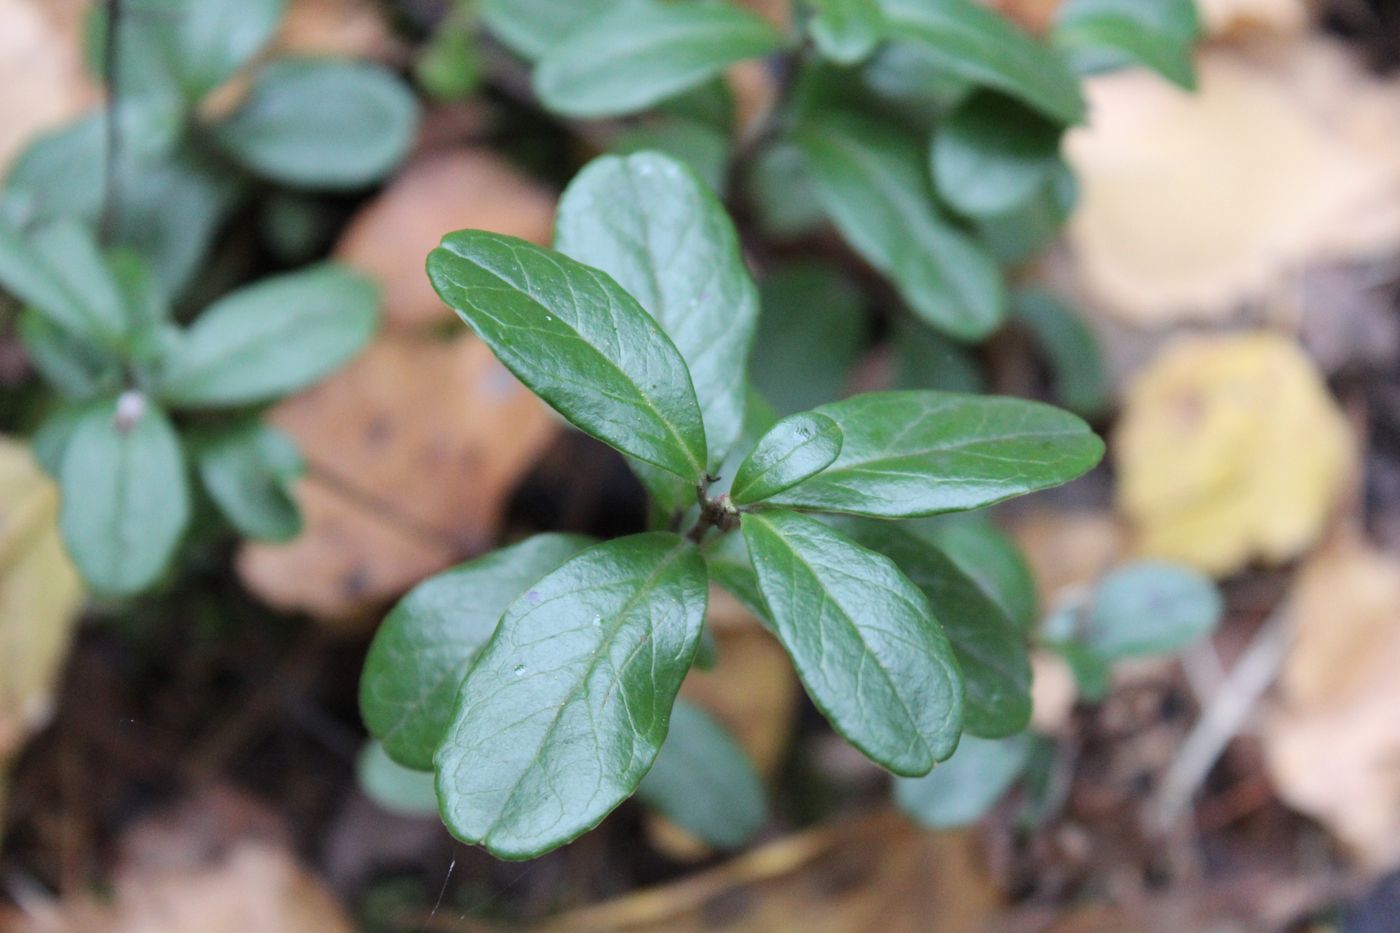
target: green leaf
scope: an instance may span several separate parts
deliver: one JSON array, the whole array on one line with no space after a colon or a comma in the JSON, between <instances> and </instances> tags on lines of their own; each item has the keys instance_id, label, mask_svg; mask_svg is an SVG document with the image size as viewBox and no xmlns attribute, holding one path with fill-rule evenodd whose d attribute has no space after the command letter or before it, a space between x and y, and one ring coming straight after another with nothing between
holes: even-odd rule
<instances>
[{"instance_id":1,"label":"green leaf","mask_svg":"<svg viewBox=\"0 0 1400 933\"><path fill-rule=\"evenodd\" d=\"M650 150L658 151L686 165L717 195L722 195L727 187L731 142L730 134L723 128L708 122L678 117L664 117L626 130L612 140L610 150L621 155L629 155Z\"/></svg>"},{"instance_id":2,"label":"green leaf","mask_svg":"<svg viewBox=\"0 0 1400 933\"><path fill-rule=\"evenodd\" d=\"M765 626L772 629L773 625L768 615L768 610L758 586L758 581L752 565L746 544L740 535L726 534L711 539L704 544L702 551L711 580L734 597Z\"/></svg>"},{"instance_id":3,"label":"green leaf","mask_svg":"<svg viewBox=\"0 0 1400 933\"><path fill-rule=\"evenodd\" d=\"M504 611L526 589L593 542L582 536L544 533L432 576L414 588L397 604L380 625L366 657L360 685L360 709L368 731L380 741L393 759L410 768L431 769L433 756L451 721L458 690L473 660L492 635Z\"/></svg>"},{"instance_id":4,"label":"green leaf","mask_svg":"<svg viewBox=\"0 0 1400 933\"><path fill-rule=\"evenodd\" d=\"M1076 78L1053 49L1035 40L998 13L970 0L880 0L890 35L919 43L945 69L977 84L990 87L1017 98L1060 123L1076 123L1084 116L1084 103Z\"/></svg>"},{"instance_id":5,"label":"green leaf","mask_svg":"<svg viewBox=\"0 0 1400 933\"><path fill-rule=\"evenodd\" d=\"M328 190L352 189L369 185L387 175L407 153L417 129L417 106L411 91L395 75L367 63L282 59L259 71L246 101L234 113L214 127L214 137L228 154L251 172L285 185Z\"/></svg>"},{"instance_id":6,"label":"green leaf","mask_svg":"<svg viewBox=\"0 0 1400 933\"><path fill-rule=\"evenodd\" d=\"M792 415L782 420L761 438L755 448L738 468L730 493L735 505L745 505L766 499L820 472L835 460L842 446L842 434L835 422L823 415L809 412Z\"/></svg>"},{"instance_id":7,"label":"green leaf","mask_svg":"<svg viewBox=\"0 0 1400 933\"><path fill-rule=\"evenodd\" d=\"M168 298L178 295L200 268L221 225L246 193L247 179L204 153L183 148L165 159L145 164L122 182L115 229L117 242L136 251L147 260L157 281Z\"/></svg>"},{"instance_id":8,"label":"green leaf","mask_svg":"<svg viewBox=\"0 0 1400 933\"><path fill-rule=\"evenodd\" d=\"M984 593L1002 609L1022 633L1030 633L1037 619L1038 603L1035 582L1030 568L1020 550L1010 537L988 521L979 519L959 520L938 519L932 521L932 527L914 529L931 541L982 589Z\"/></svg>"},{"instance_id":9,"label":"green leaf","mask_svg":"<svg viewBox=\"0 0 1400 933\"><path fill-rule=\"evenodd\" d=\"M778 240L787 240L810 234L820 229L825 217L803 155L798 146L780 138L760 148L750 164L746 180L746 188L755 213L755 220L764 233Z\"/></svg>"},{"instance_id":10,"label":"green leaf","mask_svg":"<svg viewBox=\"0 0 1400 933\"><path fill-rule=\"evenodd\" d=\"M1077 641L1049 642L1049 647L1061 656L1069 666L1074 677L1080 699L1089 702L1099 702L1107 696L1111 685L1111 674L1110 663L1091 648Z\"/></svg>"},{"instance_id":11,"label":"green leaf","mask_svg":"<svg viewBox=\"0 0 1400 933\"><path fill-rule=\"evenodd\" d=\"M208 308L189 329L159 387L160 396L174 406L204 408L242 405L270 400L311 385L353 357L367 343L378 325L376 289L367 279L345 267L327 263L293 273L267 278L227 295Z\"/></svg>"},{"instance_id":12,"label":"green leaf","mask_svg":"<svg viewBox=\"0 0 1400 933\"><path fill-rule=\"evenodd\" d=\"M480 87L485 69L474 13L469 5L460 3L450 9L415 62L414 75L419 85L431 99L446 102L463 101Z\"/></svg>"},{"instance_id":13,"label":"green leaf","mask_svg":"<svg viewBox=\"0 0 1400 933\"><path fill-rule=\"evenodd\" d=\"M652 533L613 540L584 551L527 590L508 608L462 684L453 720L435 758L438 794L443 819L455 836L507 859L530 858L570 841L591 828L634 791L651 766L667 734L672 703L697 649L708 592L704 564L696 550L671 533Z\"/></svg>"},{"instance_id":14,"label":"green leaf","mask_svg":"<svg viewBox=\"0 0 1400 933\"><path fill-rule=\"evenodd\" d=\"M1047 246L1056 238L1075 205L1078 195L1077 180L1067 165L1059 165L1049 183L1029 202L1004 214L972 218L978 238L1000 263L1011 265L1023 262Z\"/></svg>"},{"instance_id":15,"label":"green leaf","mask_svg":"<svg viewBox=\"0 0 1400 933\"><path fill-rule=\"evenodd\" d=\"M60 527L69 554L90 588L108 595L130 595L152 585L168 565L188 523L190 512L185 466L177 435L165 415L137 393L131 392L87 411L68 438L60 470Z\"/></svg>"},{"instance_id":16,"label":"green leaf","mask_svg":"<svg viewBox=\"0 0 1400 933\"><path fill-rule=\"evenodd\" d=\"M76 337L36 311L29 309L20 316L17 331L30 362L53 388L69 399L84 400L115 393L120 387L123 373L121 361L117 356L90 342Z\"/></svg>"},{"instance_id":17,"label":"green leaf","mask_svg":"<svg viewBox=\"0 0 1400 933\"><path fill-rule=\"evenodd\" d=\"M506 368L578 428L630 456L662 468L692 483L699 481L706 469L706 440L700 407L683 356L653 317L607 274L514 237L469 230L448 234L428 258L428 275L439 295L488 344Z\"/></svg>"},{"instance_id":18,"label":"green leaf","mask_svg":"<svg viewBox=\"0 0 1400 933\"><path fill-rule=\"evenodd\" d=\"M1008 398L972 396L926 391L898 391L861 395L815 409L834 420L845 435L841 453L833 464L820 474L774 497L771 502L795 507L890 518L912 517L977 508L1067 482L1092 468L1102 456L1103 444L1078 417L1040 403Z\"/></svg>"},{"instance_id":19,"label":"green leaf","mask_svg":"<svg viewBox=\"0 0 1400 933\"><path fill-rule=\"evenodd\" d=\"M369 739L363 745L356 761L356 777L361 790L372 800L387 811L406 817L429 816L438 813L433 772L404 767L389 757L379 742Z\"/></svg>"},{"instance_id":20,"label":"green leaf","mask_svg":"<svg viewBox=\"0 0 1400 933\"><path fill-rule=\"evenodd\" d=\"M195 451L199 475L207 492L235 528L245 537L267 541L287 541L299 534L302 526L300 513L292 491L295 481L304 473L304 463L292 439L279 430L254 418L202 439Z\"/></svg>"},{"instance_id":21,"label":"green leaf","mask_svg":"<svg viewBox=\"0 0 1400 933\"><path fill-rule=\"evenodd\" d=\"M919 823L932 829L951 829L973 824L994 806L1026 768L1032 747L1028 735L993 740L966 736L952 757L924 777L896 780L895 795L899 806Z\"/></svg>"},{"instance_id":22,"label":"green leaf","mask_svg":"<svg viewBox=\"0 0 1400 933\"><path fill-rule=\"evenodd\" d=\"M640 111L706 82L740 60L766 55L783 44L783 37L765 20L755 14L727 4L666 3L655 0L624 0L570 32L560 43L545 50L533 79L536 94L547 108L562 115L577 118L597 118L618 116Z\"/></svg>"},{"instance_id":23,"label":"green leaf","mask_svg":"<svg viewBox=\"0 0 1400 933\"><path fill-rule=\"evenodd\" d=\"M1200 36L1201 28L1194 0L1069 0L1059 8L1052 35L1053 42L1067 53L1073 66L1081 72L1094 72L1135 63L1147 66L1188 91L1196 88L1192 56L1193 46Z\"/></svg>"},{"instance_id":24,"label":"green leaf","mask_svg":"<svg viewBox=\"0 0 1400 933\"><path fill-rule=\"evenodd\" d=\"M524 58L534 61L583 25L596 19L617 4L620 0L481 0L480 15L487 26L503 44Z\"/></svg>"},{"instance_id":25,"label":"green leaf","mask_svg":"<svg viewBox=\"0 0 1400 933\"><path fill-rule=\"evenodd\" d=\"M1059 399L1067 408L1087 418L1103 414L1112 401L1112 388L1096 336L1086 323L1070 308L1048 292L1027 288L1013 294L1011 307L1014 318L1026 326L1036 338L1049 361Z\"/></svg>"},{"instance_id":26,"label":"green leaf","mask_svg":"<svg viewBox=\"0 0 1400 933\"><path fill-rule=\"evenodd\" d=\"M921 591L886 557L866 549L819 521L787 511L763 511L744 514L741 525L768 613L811 698L838 732L866 755L898 775L922 775L955 749L963 723L963 683L953 651Z\"/></svg>"},{"instance_id":27,"label":"green leaf","mask_svg":"<svg viewBox=\"0 0 1400 933\"><path fill-rule=\"evenodd\" d=\"M828 402L843 394L851 371L865 347L867 319L864 298L852 282L828 264L809 259L774 268L760 284L762 308L750 364L751 381L758 390L781 413L794 413Z\"/></svg>"},{"instance_id":28,"label":"green leaf","mask_svg":"<svg viewBox=\"0 0 1400 933\"><path fill-rule=\"evenodd\" d=\"M965 688L964 725L966 733L991 739L1020 733L1029 724L1031 712L1030 682L1031 670L1024 634L975 581L961 571L957 564L913 532L888 523L865 520L853 523L850 532L857 542L889 557L923 594L951 643L961 671Z\"/></svg>"},{"instance_id":29,"label":"green leaf","mask_svg":"<svg viewBox=\"0 0 1400 933\"><path fill-rule=\"evenodd\" d=\"M916 319L902 316L896 320L891 341L893 345L894 367L890 385L897 389L930 389L949 392L980 393L985 392L985 383L980 364L969 348L956 342Z\"/></svg>"},{"instance_id":30,"label":"green leaf","mask_svg":"<svg viewBox=\"0 0 1400 933\"><path fill-rule=\"evenodd\" d=\"M982 92L972 96L939 125L930 151L930 166L935 186L944 200L960 213L972 216L999 215L1020 207L1033 199L1051 179L1061 161L1059 154L1061 128L1013 100L998 94Z\"/></svg>"},{"instance_id":31,"label":"green leaf","mask_svg":"<svg viewBox=\"0 0 1400 933\"><path fill-rule=\"evenodd\" d=\"M889 124L863 116L829 112L807 121L799 130L797 140L807 158L820 202L848 243L874 267L892 279L902 297L918 315L934 327L962 340L980 340L998 327L1003 317L1005 300L1000 269L978 245L949 224L934 205L926 177L925 160L914 140Z\"/></svg>"},{"instance_id":32,"label":"green leaf","mask_svg":"<svg viewBox=\"0 0 1400 933\"><path fill-rule=\"evenodd\" d=\"M880 9L875 0L808 0L816 11L808 22L808 29L819 51L829 59L847 65L853 64L868 56L883 37L884 24Z\"/></svg>"},{"instance_id":33,"label":"green leaf","mask_svg":"<svg viewBox=\"0 0 1400 933\"><path fill-rule=\"evenodd\" d=\"M721 462L742 430L746 387L746 363L758 313L758 291L744 264L735 227L714 194L684 165L660 153L648 152L624 157L606 156L593 161L570 183L559 203L555 245L560 252L608 274L660 324L685 359L702 413L711 468Z\"/></svg>"},{"instance_id":34,"label":"green leaf","mask_svg":"<svg viewBox=\"0 0 1400 933\"><path fill-rule=\"evenodd\" d=\"M704 710L679 698L672 709L670 730L654 764L637 788L637 796L681 827L707 843L723 850L742 847L761 829L768 816L765 789L749 758L731 735Z\"/></svg>"},{"instance_id":35,"label":"green leaf","mask_svg":"<svg viewBox=\"0 0 1400 933\"><path fill-rule=\"evenodd\" d=\"M121 294L93 235L79 224L69 221L60 221L49 224L32 233L26 233L0 216L0 285L71 335L109 348L117 346L125 336L127 323Z\"/></svg>"},{"instance_id":36,"label":"green leaf","mask_svg":"<svg viewBox=\"0 0 1400 933\"><path fill-rule=\"evenodd\" d=\"M1190 645L1215 629L1220 619L1223 607L1219 592L1209 578L1187 567L1163 562L1142 561L1112 571L1097 587L1083 637L1084 644L1105 661L1175 652Z\"/></svg>"},{"instance_id":37,"label":"green leaf","mask_svg":"<svg viewBox=\"0 0 1400 933\"><path fill-rule=\"evenodd\" d=\"M145 14L145 29L154 29L162 44L172 73L188 100L196 101L232 76L273 38L284 12L285 0L187 0L172 7L132 12L139 17Z\"/></svg>"},{"instance_id":38,"label":"green leaf","mask_svg":"<svg viewBox=\"0 0 1400 933\"><path fill-rule=\"evenodd\" d=\"M61 471L63 455L74 431L89 411L104 406L106 401L83 403L72 403L58 406L48 413L40 423L31 440L31 448L37 462L53 479L58 479Z\"/></svg>"}]
</instances>

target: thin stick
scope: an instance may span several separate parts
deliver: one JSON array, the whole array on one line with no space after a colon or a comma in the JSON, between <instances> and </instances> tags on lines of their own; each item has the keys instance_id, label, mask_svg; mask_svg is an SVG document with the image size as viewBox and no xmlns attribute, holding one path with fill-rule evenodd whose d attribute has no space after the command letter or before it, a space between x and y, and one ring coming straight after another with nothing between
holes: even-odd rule
<instances>
[{"instance_id":1,"label":"thin stick","mask_svg":"<svg viewBox=\"0 0 1400 933\"><path fill-rule=\"evenodd\" d=\"M118 36L123 14L123 0L108 0L108 12L104 41L104 77L108 94L105 109L104 193L99 225L99 240L109 244L114 235L118 212L118 157L122 141L119 114L120 97Z\"/></svg>"},{"instance_id":2,"label":"thin stick","mask_svg":"<svg viewBox=\"0 0 1400 933\"><path fill-rule=\"evenodd\" d=\"M1285 603L1271 613L1237 662L1182 746L1175 760L1164 776L1147 809L1148 827L1156 833L1164 833L1171 829L1228 744L1245 727L1259 700L1276 678L1291 645L1294 633Z\"/></svg>"}]
</instances>

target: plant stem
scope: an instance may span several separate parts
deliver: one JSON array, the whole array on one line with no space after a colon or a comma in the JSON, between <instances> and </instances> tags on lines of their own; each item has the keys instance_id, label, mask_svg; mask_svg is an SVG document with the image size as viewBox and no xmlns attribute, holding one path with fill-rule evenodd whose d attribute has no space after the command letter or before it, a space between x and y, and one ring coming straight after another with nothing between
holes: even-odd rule
<instances>
[{"instance_id":1,"label":"plant stem","mask_svg":"<svg viewBox=\"0 0 1400 933\"><path fill-rule=\"evenodd\" d=\"M114 234L118 211L118 155L122 140L119 115L120 94L119 79L119 45L118 38L123 12L123 0L108 0L108 12L104 40L104 78L108 93L105 110L104 192L98 232L100 242L109 244Z\"/></svg>"}]
</instances>

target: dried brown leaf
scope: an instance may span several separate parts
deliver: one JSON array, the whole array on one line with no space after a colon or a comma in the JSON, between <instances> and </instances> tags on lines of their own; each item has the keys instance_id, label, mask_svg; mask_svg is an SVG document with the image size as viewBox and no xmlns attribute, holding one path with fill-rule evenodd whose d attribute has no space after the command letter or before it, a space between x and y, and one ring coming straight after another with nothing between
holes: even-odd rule
<instances>
[{"instance_id":1,"label":"dried brown leaf","mask_svg":"<svg viewBox=\"0 0 1400 933\"><path fill-rule=\"evenodd\" d=\"M1281 683L1280 709L1269 719L1264 735L1269 771L1282 798L1322 822L1351 848L1365 867L1379 872L1400 864L1400 715L1400 679L1394 675L1400 668L1400 555L1380 551L1345 535L1311 560L1298 577L1290 600L1296 637Z\"/></svg>"},{"instance_id":2,"label":"dried brown leaf","mask_svg":"<svg viewBox=\"0 0 1400 933\"><path fill-rule=\"evenodd\" d=\"M508 494L556 433L554 416L498 363L484 344L469 335L448 341L386 335L339 374L274 409L270 419L296 439L310 467L297 495L305 511L305 529L297 539L285 545L247 544L238 555L238 568L244 580L261 598L278 608L307 611L325 620L348 620L390 599L424 577L468 555L482 552L494 542Z\"/></svg>"},{"instance_id":3,"label":"dried brown leaf","mask_svg":"<svg viewBox=\"0 0 1400 933\"><path fill-rule=\"evenodd\" d=\"M354 217L337 247L336 257L373 277L381 285L387 325L391 328L413 328L453 319L453 315L436 294L424 272L425 258L446 232L472 227L515 236L546 246L552 235L554 198L549 191L519 173L497 155L484 150L458 149L424 156L407 166L391 185Z\"/></svg>"},{"instance_id":4,"label":"dried brown leaf","mask_svg":"<svg viewBox=\"0 0 1400 933\"><path fill-rule=\"evenodd\" d=\"M861 820L800 834L759 848L728 863L667 886L641 891L606 903L565 913L542 927L549 930L632 931L716 930L741 931L801 930L805 933L845 933L868 930L895 933L936 930L946 933L984 929L998 903L997 893L967 834L923 832L898 815L882 812Z\"/></svg>"}]
</instances>

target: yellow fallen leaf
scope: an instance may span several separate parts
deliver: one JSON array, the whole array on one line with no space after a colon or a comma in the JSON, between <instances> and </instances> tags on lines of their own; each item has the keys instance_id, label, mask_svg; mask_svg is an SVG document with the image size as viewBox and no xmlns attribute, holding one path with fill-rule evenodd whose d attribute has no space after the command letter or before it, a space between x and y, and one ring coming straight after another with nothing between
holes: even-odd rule
<instances>
[{"instance_id":1,"label":"yellow fallen leaf","mask_svg":"<svg viewBox=\"0 0 1400 933\"><path fill-rule=\"evenodd\" d=\"M554 436L558 420L471 335L446 340L397 336L381 337L353 363L314 388L275 407L270 420L297 440L310 468L297 493L304 510L303 534L285 545L246 544L236 562L245 583L263 599L278 608L307 611L326 621L351 621L447 565L493 545L509 492Z\"/></svg>"},{"instance_id":2,"label":"yellow fallen leaf","mask_svg":"<svg viewBox=\"0 0 1400 933\"><path fill-rule=\"evenodd\" d=\"M25 738L49 719L53 684L69 646L83 593L78 576L63 548L57 526L58 491L54 483L38 468L25 444L0 437L0 765L17 752Z\"/></svg>"},{"instance_id":3,"label":"yellow fallen leaf","mask_svg":"<svg viewBox=\"0 0 1400 933\"><path fill-rule=\"evenodd\" d=\"M1190 94L1141 69L1089 79L1089 126L1069 133L1066 151L1080 179L1082 200L1068 227L1077 280L1091 308L1141 326L1159 326L1181 318L1220 319L1234 314L1242 303L1263 299L1287 277L1311 265L1394 253L1400 246L1400 83L1365 73L1348 47L1321 38L1295 43L1205 50L1198 58L1200 90Z\"/></svg>"},{"instance_id":4,"label":"yellow fallen leaf","mask_svg":"<svg viewBox=\"0 0 1400 933\"><path fill-rule=\"evenodd\" d=\"M1381 552L1359 541L1345 537L1309 561L1298 578L1289 602L1296 638L1280 683L1280 707L1267 723L1263 738L1270 774L1281 797L1292 806L1320 820L1350 848L1367 868L1379 872L1400 865L1400 679L1394 675L1400 668L1400 555Z\"/></svg>"},{"instance_id":5,"label":"yellow fallen leaf","mask_svg":"<svg viewBox=\"0 0 1400 933\"><path fill-rule=\"evenodd\" d=\"M1136 532L1138 548L1147 555L1180 561L1223 576L1256 559L1278 563L1298 556L1321 536L1345 483L1352 458L1352 440L1346 421L1309 360L1290 339L1271 333L1257 333L1181 339L1170 346L1132 383L1114 442L1119 475L1118 505Z\"/></svg>"},{"instance_id":6,"label":"yellow fallen leaf","mask_svg":"<svg viewBox=\"0 0 1400 933\"><path fill-rule=\"evenodd\" d=\"M424 271L425 258L447 231L469 228L483 229L515 236L543 245L550 243L555 199L544 187L520 174L500 157L486 150L456 149L419 158L404 169L385 190L354 217L336 248L336 257L373 277L381 285L386 322L390 328L413 328L453 319L453 314L438 297Z\"/></svg>"}]
</instances>

